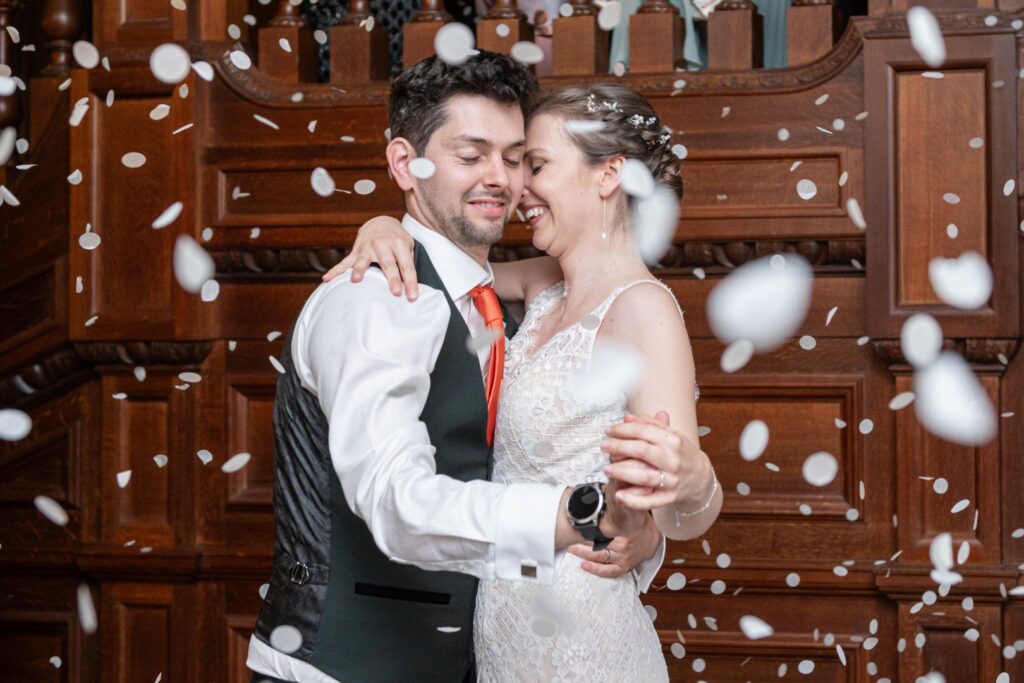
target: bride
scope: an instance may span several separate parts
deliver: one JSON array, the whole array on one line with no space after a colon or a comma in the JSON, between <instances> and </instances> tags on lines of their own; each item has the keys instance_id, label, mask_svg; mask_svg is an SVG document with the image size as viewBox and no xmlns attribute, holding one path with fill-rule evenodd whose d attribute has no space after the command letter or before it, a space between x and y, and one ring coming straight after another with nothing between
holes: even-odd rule
<instances>
[{"instance_id":1,"label":"bride","mask_svg":"<svg viewBox=\"0 0 1024 683\"><path fill-rule=\"evenodd\" d=\"M495 291L504 301L525 303L525 318L507 351L494 446L495 482L607 480L608 475L633 486L616 494L627 508L651 511L660 530L672 539L692 539L705 533L719 514L723 499L709 459L675 463L663 456L669 440L688 439L698 444L695 403L698 397L692 353L682 313L670 289L652 276L635 246L630 200L620 185L626 159L643 162L656 180L682 196L678 159L671 151L671 133L641 94L620 85L599 84L558 90L535 103L527 125L526 187L519 206L536 248L550 256L493 265ZM635 580L630 574L609 580L594 577L605 553L582 550L564 559L553 586L507 581L481 581L473 629L480 681L666 681L667 671L658 634L638 598ZM357 283L371 262L378 262L397 294L403 283L410 300L418 293L410 236L394 218L377 217L361 228L352 253L325 276L326 280L354 266L352 281ZM629 394L581 396L572 383L589 369L594 351L625 346L642 359L641 377ZM657 414L659 419L632 417Z\"/></svg>"}]
</instances>

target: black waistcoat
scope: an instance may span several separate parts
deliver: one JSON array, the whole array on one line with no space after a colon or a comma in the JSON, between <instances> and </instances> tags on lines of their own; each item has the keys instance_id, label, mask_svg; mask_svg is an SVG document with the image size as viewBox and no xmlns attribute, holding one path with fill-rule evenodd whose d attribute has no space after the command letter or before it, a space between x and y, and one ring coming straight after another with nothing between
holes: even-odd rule
<instances>
[{"instance_id":1,"label":"black waistcoat","mask_svg":"<svg viewBox=\"0 0 1024 683\"><path fill-rule=\"evenodd\" d=\"M276 452L274 499L276 538L273 577L256 625L255 636L268 643L273 629L285 625L296 627L302 636L302 646L290 656L307 662L344 683L405 681L461 683L473 664L472 625L477 579L465 574L429 571L389 561L378 549L365 523L351 512L333 468L328 448L328 424L317 399L300 385L287 341L281 359L287 372L279 377L273 417ZM490 477L492 452L486 443L487 409L478 358L467 350L468 328L424 250L417 242L415 261L419 283L443 292L450 309L449 325L433 371L427 400L421 416L436 451L437 472L464 481ZM506 336L512 336L517 328L506 312Z\"/></svg>"}]
</instances>

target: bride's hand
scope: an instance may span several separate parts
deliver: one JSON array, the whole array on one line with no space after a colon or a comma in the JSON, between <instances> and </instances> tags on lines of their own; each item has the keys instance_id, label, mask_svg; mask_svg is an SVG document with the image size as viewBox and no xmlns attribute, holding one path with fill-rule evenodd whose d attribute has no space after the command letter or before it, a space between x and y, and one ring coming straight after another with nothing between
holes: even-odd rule
<instances>
[{"instance_id":1,"label":"bride's hand","mask_svg":"<svg viewBox=\"0 0 1024 683\"><path fill-rule=\"evenodd\" d=\"M583 559L580 567L589 573L606 578L615 578L624 575L652 557L656 551L662 535L650 515L647 515L647 520L642 528L633 534L617 536L607 548L609 552L592 550L593 543L582 543L568 547L568 552Z\"/></svg>"},{"instance_id":2,"label":"bride's hand","mask_svg":"<svg viewBox=\"0 0 1024 683\"><path fill-rule=\"evenodd\" d=\"M700 503L707 498L707 492L713 483L713 470L709 458L691 441L682 434L669 428L668 415L662 411L658 413L658 419L642 416L627 416L625 422L608 429L606 443L601 448L610 454L613 462L604 469L608 477L620 482L621 491L619 502L630 509L646 511L669 505ZM649 493L627 489L627 487L646 487Z\"/></svg>"},{"instance_id":3,"label":"bride's hand","mask_svg":"<svg viewBox=\"0 0 1024 683\"><path fill-rule=\"evenodd\" d=\"M418 283L413 257L414 241L398 220L388 216L378 216L365 223L359 230L351 251L344 259L321 277L323 281L328 282L351 267L353 271L351 282L359 283L371 263L377 263L381 268L388 282L390 291L396 296L400 296L404 287L410 302L418 297Z\"/></svg>"}]
</instances>

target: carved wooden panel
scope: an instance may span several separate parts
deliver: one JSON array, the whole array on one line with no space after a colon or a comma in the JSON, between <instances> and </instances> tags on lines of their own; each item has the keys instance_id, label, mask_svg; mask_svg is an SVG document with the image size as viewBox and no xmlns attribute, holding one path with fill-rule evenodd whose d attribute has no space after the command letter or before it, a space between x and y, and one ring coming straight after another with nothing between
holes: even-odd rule
<instances>
[{"instance_id":1,"label":"carved wooden panel","mask_svg":"<svg viewBox=\"0 0 1024 683\"><path fill-rule=\"evenodd\" d=\"M878 265L869 279L869 335L896 338L905 317L924 309L937 317L947 336L1015 336L1019 334L1018 283L1009 275L1017 265L1019 241L1016 234L1017 191L1003 192L1007 180L1016 183L1015 140L1016 103L1011 85L1016 77L1016 56L1012 36L985 37L951 36L946 41L949 69L941 78L926 78L920 74L926 68L906 41L870 41L865 44L868 119L865 152L867 165L880 170L867 179L864 216L870 227L866 235L869 260ZM996 277L990 303L974 312L935 306L926 277L929 258L960 253L967 249L981 249ZM954 241L945 235L947 223L957 224L961 234ZM974 136L983 139L983 147L974 150L969 143Z\"/></svg>"},{"instance_id":2,"label":"carved wooden panel","mask_svg":"<svg viewBox=\"0 0 1024 683\"><path fill-rule=\"evenodd\" d=\"M998 563L1000 558L999 543L1002 534L999 513L999 486L1000 456L998 439L977 447L961 446L930 435L918 422L912 408L906 408L896 413L896 450L898 454L899 518L900 547L905 550L905 561L928 562L928 551L931 540L938 533L949 532L953 534L955 549L965 540L970 544L970 563ZM998 378L983 375L979 380L998 410ZM902 374L895 377L897 392L913 391L912 377ZM952 511L962 501L969 501L967 507L957 512Z\"/></svg>"},{"instance_id":3,"label":"carved wooden panel","mask_svg":"<svg viewBox=\"0 0 1024 683\"><path fill-rule=\"evenodd\" d=\"M972 610L967 611L955 602L936 604L934 609L911 615L912 604L900 603L900 637L906 640L906 648L900 657L901 680L912 680L933 670L941 671L948 681L993 680L1004 670L1001 647L994 647L991 637L994 633L998 637L1002 630L999 617L999 606L989 604L975 604ZM972 628L978 632L978 637L973 641L963 635Z\"/></svg>"},{"instance_id":4,"label":"carved wooden panel","mask_svg":"<svg viewBox=\"0 0 1024 683\"><path fill-rule=\"evenodd\" d=\"M172 617L172 605L175 589L169 585L137 584L107 584L101 589L102 603L101 617L106 623L102 633L103 651L108 654L103 659L103 680L119 683L130 683L155 680L161 673L163 679L174 679L177 670L183 671L186 662L174 659L175 644Z\"/></svg>"},{"instance_id":5,"label":"carved wooden panel","mask_svg":"<svg viewBox=\"0 0 1024 683\"><path fill-rule=\"evenodd\" d=\"M228 454L247 452L251 454L251 460L246 467L228 476L228 507L257 506L263 513L272 513L272 500L274 476L274 438L272 418L276 386L275 376L269 375L263 384L231 384L229 388L228 411L229 420L228 433Z\"/></svg>"},{"instance_id":6,"label":"carved wooden panel","mask_svg":"<svg viewBox=\"0 0 1024 683\"><path fill-rule=\"evenodd\" d=\"M190 100L168 96L168 88L135 74L135 88L123 88L128 74L93 71L72 80L72 99L88 98L89 110L81 124L72 129L71 166L83 172L83 182L70 191L71 212L69 289L80 276L83 280L83 293L71 293L70 332L73 338L123 338L131 334L160 339L174 338L176 297L182 296L170 268L157 265L168 262L177 233L191 230L187 174L179 170L188 157L184 140L171 134L178 125L191 121ZM162 213L180 200L186 205L181 216L168 227L155 230L152 225ZM87 224L102 240L99 247L87 251L78 244ZM147 158L142 168L128 168L121 162L124 154L137 151ZM149 113L159 104L170 105L172 114L160 120L151 120ZM105 105L108 90L118 91L111 107ZM129 193L117 188L132 188Z\"/></svg>"},{"instance_id":7,"label":"carved wooden panel","mask_svg":"<svg viewBox=\"0 0 1024 683\"><path fill-rule=\"evenodd\" d=\"M66 615L48 615L38 612L20 613L5 611L0 613L0 660L3 664L5 680L47 683L63 683L70 680L67 670L54 665L50 660L55 657L62 667L66 662L73 667L69 645L69 629L76 627Z\"/></svg>"},{"instance_id":8,"label":"carved wooden panel","mask_svg":"<svg viewBox=\"0 0 1024 683\"><path fill-rule=\"evenodd\" d=\"M176 9L169 3L158 0L99 0L93 10L93 19L96 44L115 43L119 46L134 44L141 44L153 47L165 42L181 40L186 37L187 17L185 12Z\"/></svg>"}]
</instances>

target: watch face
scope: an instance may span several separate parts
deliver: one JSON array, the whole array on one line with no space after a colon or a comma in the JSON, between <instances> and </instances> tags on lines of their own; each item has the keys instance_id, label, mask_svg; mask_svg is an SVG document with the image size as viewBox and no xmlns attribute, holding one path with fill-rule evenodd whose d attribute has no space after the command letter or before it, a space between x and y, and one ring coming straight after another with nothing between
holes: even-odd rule
<instances>
[{"instance_id":1,"label":"watch face","mask_svg":"<svg viewBox=\"0 0 1024 683\"><path fill-rule=\"evenodd\" d=\"M570 516L580 521L584 521L595 515L598 510L600 499L599 491L596 486L587 486L589 487L578 489L573 492L568 501L568 511Z\"/></svg>"}]
</instances>

